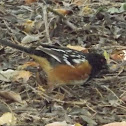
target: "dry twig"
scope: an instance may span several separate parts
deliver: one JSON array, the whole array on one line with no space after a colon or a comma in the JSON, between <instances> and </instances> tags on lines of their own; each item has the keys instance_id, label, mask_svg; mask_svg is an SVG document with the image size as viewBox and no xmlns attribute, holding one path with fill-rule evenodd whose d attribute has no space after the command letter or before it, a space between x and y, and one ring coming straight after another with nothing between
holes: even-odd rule
<instances>
[{"instance_id":1,"label":"dry twig","mask_svg":"<svg viewBox=\"0 0 126 126\"><path fill-rule=\"evenodd\" d=\"M66 17L65 17L61 14L54 10L49 7L47 7L48 11L49 11L55 14L56 15L60 16L64 21L65 24L71 28L71 29L77 31L75 30L79 30L78 29L75 25L68 21Z\"/></svg>"},{"instance_id":2,"label":"dry twig","mask_svg":"<svg viewBox=\"0 0 126 126\"><path fill-rule=\"evenodd\" d=\"M42 6L43 10L43 18L45 25L46 36L49 44L51 44L52 43L50 39L49 32L49 28L47 16L47 7L46 6Z\"/></svg>"}]
</instances>

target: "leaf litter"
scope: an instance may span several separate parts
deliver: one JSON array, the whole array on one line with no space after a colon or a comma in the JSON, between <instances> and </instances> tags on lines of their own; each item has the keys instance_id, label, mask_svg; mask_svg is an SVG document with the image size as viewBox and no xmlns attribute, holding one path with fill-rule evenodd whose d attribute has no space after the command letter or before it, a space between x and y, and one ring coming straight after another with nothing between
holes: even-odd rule
<instances>
[{"instance_id":1,"label":"leaf litter","mask_svg":"<svg viewBox=\"0 0 126 126\"><path fill-rule=\"evenodd\" d=\"M44 1L36 0L14 1L15 0L8 1L4 0L0 2L0 38L6 39L18 44L29 47L36 47L43 43L48 43L57 44L70 47L81 51L92 52L96 49L98 53L103 53L107 59L111 70L109 73L102 74L88 82L83 86L68 86L60 87L50 93L46 93L47 86L45 80L46 76L36 63L31 60L28 55L14 49L8 47L4 48L4 52L1 53L0 57L0 72L6 72L11 69L13 72L20 71L20 75L16 76L16 80L9 77L10 75L5 73L7 81L0 79L1 83L0 88L1 96L0 106L5 102L4 106L11 108L11 110L16 116L16 121L13 125L23 126L25 125L44 126L52 123L56 125L56 123L73 126L101 126L105 124L107 125L115 122L115 125L121 126L126 119L126 71L126 57L125 53L126 49L126 4L124 0L116 1L103 1L95 0L91 1L87 0L66 0L62 1L58 0L50 0ZM1 113L0 119L4 117L2 115L6 115L8 111ZM9 118L3 124L8 124ZM8 117L11 117L10 112ZM12 100L8 100L9 97Z\"/></svg>"}]
</instances>

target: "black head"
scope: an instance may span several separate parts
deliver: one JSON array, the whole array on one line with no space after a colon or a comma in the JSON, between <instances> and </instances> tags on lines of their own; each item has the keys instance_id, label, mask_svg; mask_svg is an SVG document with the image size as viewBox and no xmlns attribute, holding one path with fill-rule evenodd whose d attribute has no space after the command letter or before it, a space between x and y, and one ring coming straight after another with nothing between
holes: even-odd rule
<instances>
[{"instance_id":1,"label":"black head","mask_svg":"<svg viewBox=\"0 0 126 126\"><path fill-rule=\"evenodd\" d=\"M105 57L102 55L94 53L89 53L86 58L87 58L89 63L92 67L91 77L92 76L94 76L100 72L101 70L106 69L107 69L107 63Z\"/></svg>"}]
</instances>

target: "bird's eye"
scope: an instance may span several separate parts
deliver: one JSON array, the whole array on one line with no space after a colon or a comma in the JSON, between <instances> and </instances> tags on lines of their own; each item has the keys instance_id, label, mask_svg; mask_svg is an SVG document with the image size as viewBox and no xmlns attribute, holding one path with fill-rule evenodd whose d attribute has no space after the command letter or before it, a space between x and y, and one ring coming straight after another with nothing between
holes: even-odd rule
<instances>
[{"instance_id":1,"label":"bird's eye","mask_svg":"<svg viewBox=\"0 0 126 126\"><path fill-rule=\"evenodd\" d=\"M101 62L105 62L105 59L101 59Z\"/></svg>"}]
</instances>

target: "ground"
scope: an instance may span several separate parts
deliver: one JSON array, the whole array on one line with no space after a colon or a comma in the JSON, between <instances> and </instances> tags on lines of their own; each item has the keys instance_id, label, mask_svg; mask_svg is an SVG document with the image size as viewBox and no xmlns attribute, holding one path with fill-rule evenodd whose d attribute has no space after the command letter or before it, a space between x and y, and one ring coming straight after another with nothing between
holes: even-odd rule
<instances>
[{"instance_id":1,"label":"ground","mask_svg":"<svg viewBox=\"0 0 126 126\"><path fill-rule=\"evenodd\" d=\"M126 65L125 61L126 57L126 3L122 0L115 1L107 0L98 1L98 0L92 1L72 0L74 1L66 0L62 1L58 0L47 1L43 2L39 0L36 2L28 0L23 1L23 0L18 1L12 0L2 0L0 3L0 38L28 47L30 46L35 47L43 43L57 43L63 46L71 45L76 47L78 45L86 48L90 52L96 51L99 53L104 53L107 60L110 70L109 72L100 74L86 83L82 86L69 86L59 87L50 93L46 93L46 80L42 79L47 77L46 76L39 67L39 65L35 64L31 58L27 54L11 48L1 46L0 53L0 67L1 73L8 70L19 71L24 70L23 75L19 75L24 79L14 78L6 80L6 81L0 78L1 83L0 88L0 95L1 99L0 104L0 116L8 112L13 113L16 119L13 125L24 126L24 125L35 126L44 126L49 123L58 121L60 122L65 121L69 124L79 123L83 126L101 126L108 123L115 122L120 122L126 120ZM25 74L26 71L30 72L31 74ZM26 65L28 61L30 65Z\"/></svg>"}]
</instances>

